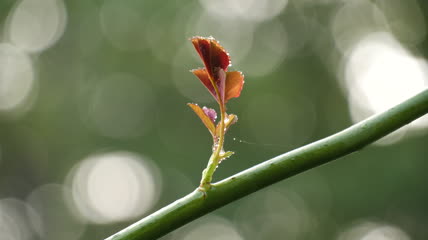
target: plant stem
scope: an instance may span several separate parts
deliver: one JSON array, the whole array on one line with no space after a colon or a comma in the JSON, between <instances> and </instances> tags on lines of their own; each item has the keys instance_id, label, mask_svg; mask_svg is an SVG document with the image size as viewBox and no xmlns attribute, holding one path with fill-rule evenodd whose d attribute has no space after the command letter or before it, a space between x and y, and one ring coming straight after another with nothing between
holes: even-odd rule
<instances>
[{"instance_id":1,"label":"plant stem","mask_svg":"<svg viewBox=\"0 0 428 240\"><path fill-rule=\"evenodd\" d=\"M218 155L216 155L216 151L214 151L211 156L208 162L207 166L203 171L202 173L202 177L200 183L200 189L205 192L205 191L209 189L211 185L212 177L216 167L215 162L217 162Z\"/></svg>"},{"instance_id":2,"label":"plant stem","mask_svg":"<svg viewBox=\"0 0 428 240\"><path fill-rule=\"evenodd\" d=\"M360 149L403 126L428 113L428 89L390 109L352 126L336 134L308 145L276 157L214 184L205 193L196 190L184 197L148 216L108 238L106 240L137 240L156 239L189 222L227 204L279 181L324 164Z\"/></svg>"},{"instance_id":3,"label":"plant stem","mask_svg":"<svg viewBox=\"0 0 428 240\"><path fill-rule=\"evenodd\" d=\"M221 159L220 155L222 151L224 143L225 128L224 124L225 118L225 111L223 103L219 103L221 116L220 123L220 131L218 143L214 138L214 147L213 152L208 162L208 164L206 168L203 172L202 177L200 184L200 189L205 192L211 187L211 183L213 175Z\"/></svg>"}]
</instances>

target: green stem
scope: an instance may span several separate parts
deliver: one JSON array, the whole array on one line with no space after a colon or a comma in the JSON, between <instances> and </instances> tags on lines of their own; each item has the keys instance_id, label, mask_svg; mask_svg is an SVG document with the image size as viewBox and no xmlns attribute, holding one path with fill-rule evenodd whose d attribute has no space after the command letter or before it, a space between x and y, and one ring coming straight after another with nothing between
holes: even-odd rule
<instances>
[{"instance_id":1,"label":"green stem","mask_svg":"<svg viewBox=\"0 0 428 240\"><path fill-rule=\"evenodd\" d=\"M197 190L144 218L107 239L108 240L136 240L155 239L164 235L195 219L236 200L279 181L332 161L364 147L403 126L428 113L428 89L419 94L385 112L372 117L331 136L308 145L276 157L214 184L205 193Z\"/></svg>"},{"instance_id":2,"label":"green stem","mask_svg":"<svg viewBox=\"0 0 428 240\"><path fill-rule=\"evenodd\" d=\"M220 155L223 148L224 142L225 128L224 124L225 118L225 111L223 103L219 103L221 116L220 123L220 131L218 143L214 138L214 147L213 152L208 162L208 164L206 168L203 172L201 181L200 186L201 190L205 192L211 187L211 183L213 175L221 159Z\"/></svg>"},{"instance_id":3,"label":"green stem","mask_svg":"<svg viewBox=\"0 0 428 240\"><path fill-rule=\"evenodd\" d=\"M209 189L211 185L212 177L216 167L215 163L218 162L218 155L215 154L215 151L214 151L211 156L208 162L207 166L203 171L201 180L200 185L200 189L203 191L205 191Z\"/></svg>"}]
</instances>

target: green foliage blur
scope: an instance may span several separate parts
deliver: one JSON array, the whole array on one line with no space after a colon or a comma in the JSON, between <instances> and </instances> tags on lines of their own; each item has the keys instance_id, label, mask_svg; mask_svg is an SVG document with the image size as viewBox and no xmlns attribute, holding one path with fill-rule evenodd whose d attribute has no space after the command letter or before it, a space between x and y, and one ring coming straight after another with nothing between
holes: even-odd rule
<instances>
[{"instance_id":1,"label":"green foliage blur","mask_svg":"<svg viewBox=\"0 0 428 240\"><path fill-rule=\"evenodd\" d=\"M197 35L215 37L229 51L234 69L245 74L245 84L240 98L228 102L228 112L238 115L239 120L226 135L225 148L236 154L220 165L213 178L219 180L283 153L335 133L428 87L427 40L428 6L424 0L350 0L277 0L249 1L171 0L162 1L112 0L38 0L1 0L0 5L0 231L7 240L41 239L84 240L105 238L126 226L196 189L211 152L211 136L186 103L195 102L214 108L216 104L203 86L188 70L202 66L188 38ZM421 121L347 157L284 181L220 209L163 238L167 240L180 239L337 239L341 240L374 239L391 240L424 239L428 236L428 174L427 121Z\"/></svg>"}]
</instances>

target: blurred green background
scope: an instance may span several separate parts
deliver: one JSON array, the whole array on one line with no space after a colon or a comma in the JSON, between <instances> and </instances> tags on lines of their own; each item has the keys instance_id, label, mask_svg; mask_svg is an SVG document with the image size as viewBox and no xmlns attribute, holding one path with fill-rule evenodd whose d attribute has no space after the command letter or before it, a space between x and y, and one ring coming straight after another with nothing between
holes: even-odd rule
<instances>
[{"instance_id":1,"label":"blurred green background","mask_svg":"<svg viewBox=\"0 0 428 240\"><path fill-rule=\"evenodd\" d=\"M102 239L195 189L210 154L211 140L208 132L185 103L194 102L211 107L217 107L208 92L188 70L203 66L187 38L197 35L215 37L230 53L234 70L243 71L246 81L241 97L230 101L227 111L239 115L239 122L228 132L225 149L237 152L234 156L221 164L215 175L216 181L282 153L330 135L406 99L428 86L427 41L428 4L423 0L215 0L121 0L20 0L0 0L0 239L15 240L83 240ZM340 160L289 179L231 204L206 216L162 238L166 240L227 239L289 239L386 240L426 239L428 235L428 148L428 119L421 119L366 148Z\"/></svg>"}]
</instances>

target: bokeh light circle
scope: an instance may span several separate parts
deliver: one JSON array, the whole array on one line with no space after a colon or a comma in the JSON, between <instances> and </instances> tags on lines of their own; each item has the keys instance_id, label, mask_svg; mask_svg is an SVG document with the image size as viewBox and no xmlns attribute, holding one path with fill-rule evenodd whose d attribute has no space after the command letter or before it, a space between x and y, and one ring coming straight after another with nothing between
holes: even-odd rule
<instances>
[{"instance_id":1,"label":"bokeh light circle","mask_svg":"<svg viewBox=\"0 0 428 240\"><path fill-rule=\"evenodd\" d=\"M208 218L205 218L203 222L192 226L187 229L185 229L185 233L178 239L185 240L198 240L202 239L207 240L220 240L224 239L231 240L242 240L244 239L230 221L221 217L212 216Z\"/></svg>"},{"instance_id":2,"label":"bokeh light circle","mask_svg":"<svg viewBox=\"0 0 428 240\"><path fill-rule=\"evenodd\" d=\"M400 103L422 91L428 87L428 66L424 60L415 57L403 48L391 34L384 32L370 34L357 43L354 47L350 49L345 61L345 83L348 94L351 116L354 122L358 122L371 115L382 112ZM425 117L408 125L412 128L423 128L428 126L427 118ZM403 135L394 134L395 138Z\"/></svg>"},{"instance_id":3,"label":"bokeh light circle","mask_svg":"<svg viewBox=\"0 0 428 240\"><path fill-rule=\"evenodd\" d=\"M57 42L57 41L64 33L67 20L67 14L65 6L62 0L41 0L37 1L31 0L21 0L16 6L9 17L6 27L7 34L10 41L17 46L22 49L29 52L39 52L48 48Z\"/></svg>"},{"instance_id":4,"label":"bokeh light circle","mask_svg":"<svg viewBox=\"0 0 428 240\"><path fill-rule=\"evenodd\" d=\"M83 218L93 223L100 224L105 224L124 221L137 218L152 208L159 196L161 189L161 183L159 171L150 161L134 153L128 152L109 152L89 156L81 161L71 172L69 176L69 180L72 187L73 199L73 203Z\"/></svg>"},{"instance_id":5,"label":"bokeh light circle","mask_svg":"<svg viewBox=\"0 0 428 240\"><path fill-rule=\"evenodd\" d=\"M340 233L337 239L340 240L411 240L410 236L401 229L399 227L387 224L370 221L358 221L347 228Z\"/></svg>"},{"instance_id":6,"label":"bokeh light circle","mask_svg":"<svg viewBox=\"0 0 428 240\"><path fill-rule=\"evenodd\" d=\"M35 93L36 80L31 58L24 52L13 45L5 43L0 43L0 111L15 111L27 109L30 104L29 100L31 100L31 95Z\"/></svg>"}]
</instances>

